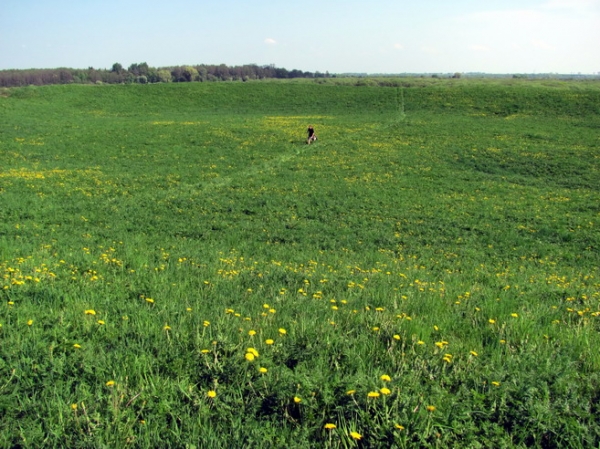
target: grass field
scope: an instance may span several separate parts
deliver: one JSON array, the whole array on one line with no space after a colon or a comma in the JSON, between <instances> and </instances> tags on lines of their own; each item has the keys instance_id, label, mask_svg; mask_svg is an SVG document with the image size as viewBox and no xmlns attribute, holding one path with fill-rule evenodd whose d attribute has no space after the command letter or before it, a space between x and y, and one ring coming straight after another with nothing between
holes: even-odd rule
<instances>
[{"instance_id":1,"label":"grass field","mask_svg":"<svg viewBox=\"0 0 600 449\"><path fill-rule=\"evenodd\" d=\"M95 86L55 86L0 90L0 447L574 447L600 447L600 87L599 83L453 80L406 80L389 87L280 82ZM312 146L304 143L307 124L313 124L320 139Z\"/></svg>"}]
</instances>

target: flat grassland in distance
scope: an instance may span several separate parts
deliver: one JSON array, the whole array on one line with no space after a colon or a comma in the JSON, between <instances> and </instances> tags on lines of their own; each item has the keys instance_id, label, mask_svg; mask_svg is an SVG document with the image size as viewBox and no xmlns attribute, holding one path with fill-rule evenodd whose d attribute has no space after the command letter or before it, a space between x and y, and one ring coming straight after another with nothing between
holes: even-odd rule
<instances>
[{"instance_id":1,"label":"flat grassland in distance","mask_svg":"<svg viewBox=\"0 0 600 449\"><path fill-rule=\"evenodd\" d=\"M600 84L576 82L404 81L388 87L273 82L33 87L0 91L0 447L598 447L600 440ZM320 139L313 146L304 144L306 126L313 124Z\"/></svg>"}]
</instances>

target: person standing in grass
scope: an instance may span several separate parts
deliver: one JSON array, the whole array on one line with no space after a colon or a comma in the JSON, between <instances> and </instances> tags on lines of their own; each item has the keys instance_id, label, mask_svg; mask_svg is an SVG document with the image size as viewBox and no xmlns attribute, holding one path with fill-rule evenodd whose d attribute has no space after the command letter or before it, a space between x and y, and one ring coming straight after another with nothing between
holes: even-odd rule
<instances>
[{"instance_id":1,"label":"person standing in grass","mask_svg":"<svg viewBox=\"0 0 600 449\"><path fill-rule=\"evenodd\" d=\"M317 140L317 136L312 125L309 125L308 128L307 132L308 132L307 144L309 144Z\"/></svg>"}]
</instances>

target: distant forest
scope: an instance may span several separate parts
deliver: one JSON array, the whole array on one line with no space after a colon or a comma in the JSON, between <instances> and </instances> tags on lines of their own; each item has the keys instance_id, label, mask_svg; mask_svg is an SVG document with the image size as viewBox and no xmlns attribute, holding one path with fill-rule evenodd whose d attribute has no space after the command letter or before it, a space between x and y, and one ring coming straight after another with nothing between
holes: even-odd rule
<instances>
[{"instance_id":1,"label":"distant forest","mask_svg":"<svg viewBox=\"0 0 600 449\"><path fill-rule=\"evenodd\" d=\"M104 83L111 84L134 83L142 84L163 82L193 82L216 81L245 81L255 79L280 78L327 78L333 76L328 73L312 72L307 72L295 69L290 71L284 68L278 68L273 65L263 66L252 64L239 66L215 65L192 65L158 68L150 67L146 62L133 64L126 69L119 63L114 63L111 69L95 69L91 67L87 69L56 68L52 69L0 70L0 87L14 87L32 85L63 84L77 83L82 84L95 84Z\"/></svg>"}]
</instances>

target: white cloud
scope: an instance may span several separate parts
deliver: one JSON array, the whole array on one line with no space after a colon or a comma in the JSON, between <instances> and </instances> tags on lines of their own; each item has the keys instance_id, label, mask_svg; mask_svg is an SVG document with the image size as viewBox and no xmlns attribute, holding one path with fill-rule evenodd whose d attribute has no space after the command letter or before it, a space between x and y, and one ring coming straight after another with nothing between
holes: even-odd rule
<instances>
[{"instance_id":1,"label":"white cloud","mask_svg":"<svg viewBox=\"0 0 600 449\"><path fill-rule=\"evenodd\" d=\"M536 49L547 50L552 50L554 47L545 41L541 39L531 39L531 43Z\"/></svg>"},{"instance_id":2,"label":"white cloud","mask_svg":"<svg viewBox=\"0 0 600 449\"><path fill-rule=\"evenodd\" d=\"M486 52L490 50L490 48L484 45L471 45L469 48L473 51L482 52Z\"/></svg>"},{"instance_id":3,"label":"white cloud","mask_svg":"<svg viewBox=\"0 0 600 449\"><path fill-rule=\"evenodd\" d=\"M403 50L404 48L403 44L397 43L393 45L393 48L397 50Z\"/></svg>"},{"instance_id":4,"label":"white cloud","mask_svg":"<svg viewBox=\"0 0 600 449\"><path fill-rule=\"evenodd\" d=\"M275 39L269 38L267 38L263 41L268 45L276 45L277 43Z\"/></svg>"}]
</instances>

